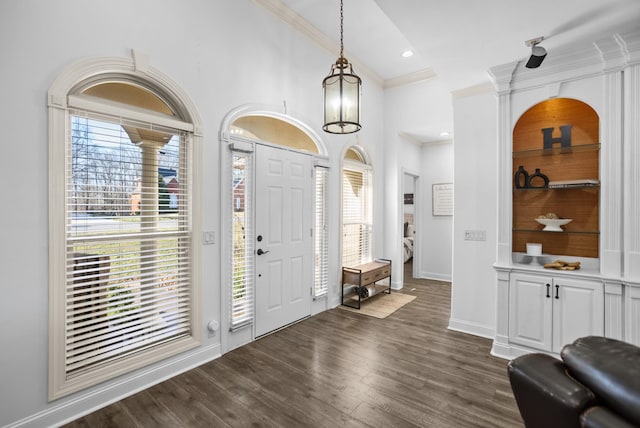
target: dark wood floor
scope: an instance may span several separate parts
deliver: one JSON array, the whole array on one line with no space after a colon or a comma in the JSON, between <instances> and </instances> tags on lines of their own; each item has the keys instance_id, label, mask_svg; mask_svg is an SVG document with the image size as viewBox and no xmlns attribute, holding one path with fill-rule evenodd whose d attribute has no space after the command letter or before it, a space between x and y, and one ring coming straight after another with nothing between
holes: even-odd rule
<instances>
[{"instance_id":1,"label":"dark wood floor","mask_svg":"<svg viewBox=\"0 0 640 428\"><path fill-rule=\"evenodd\" d=\"M228 353L216 360L143 391L71 423L69 427L436 427L523 427L506 375L506 361L489 355L491 340L447 330L450 307L450 284L445 282L412 279L406 274L403 293L417 295L416 299L387 318L380 320L337 308L318 315Z\"/></svg>"}]
</instances>

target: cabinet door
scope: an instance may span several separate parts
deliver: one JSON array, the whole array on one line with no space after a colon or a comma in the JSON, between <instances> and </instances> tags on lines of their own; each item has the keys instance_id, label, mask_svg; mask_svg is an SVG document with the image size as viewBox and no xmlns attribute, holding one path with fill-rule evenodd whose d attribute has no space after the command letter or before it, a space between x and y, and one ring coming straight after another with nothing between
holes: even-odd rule
<instances>
[{"instance_id":1,"label":"cabinet door","mask_svg":"<svg viewBox=\"0 0 640 428\"><path fill-rule=\"evenodd\" d=\"M604 288L602 283L591 281L566 278L555 278L553 285L553 351L559 353L564 345L571 343L578 338L593 335L604 335Z\"/></svg>"},{"instance_id":2,"label":"cabinet door","mask_svg":"<svg viewBox=\"0 0 640 428\"><path fill-rule=\"evenodd\" d=\"M550 351L552 344L552 302L551 293L552 277L547 277L522 274L512 274L510 279L509 306L509 338L511 342L542 350Z\"/></svg>"}]
</instances>

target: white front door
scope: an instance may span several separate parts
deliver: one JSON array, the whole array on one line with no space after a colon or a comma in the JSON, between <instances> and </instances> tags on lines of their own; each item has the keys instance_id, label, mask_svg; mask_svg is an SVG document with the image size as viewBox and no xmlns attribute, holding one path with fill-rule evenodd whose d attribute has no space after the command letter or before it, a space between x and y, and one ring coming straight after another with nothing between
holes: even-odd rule
<instances>
[{"instance_id":1,"label":"white front door","mask_svg":"<svg viewBox=\"0 0 640 428\"><path fill-rule=\"evenodd\" d=\"M256 153L256 210L256 243L256 336L260 336L310 315L313 277L312 205L312 163L311 156L257 144Z\"/></svg>"}]
</instances>

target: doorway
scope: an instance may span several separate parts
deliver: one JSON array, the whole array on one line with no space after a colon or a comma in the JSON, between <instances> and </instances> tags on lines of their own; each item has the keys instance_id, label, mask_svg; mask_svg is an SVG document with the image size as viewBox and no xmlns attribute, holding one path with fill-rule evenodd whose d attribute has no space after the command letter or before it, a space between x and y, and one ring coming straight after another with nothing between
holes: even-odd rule
<instances>
[{"instance_id":1,"label":"doorway","mask_svg":"<svg viewBox=\"0 0 640 428\"><path fill-rule=\"evenodd\" d=\"M324 252L314 254L314 246L321 234L314 231L314 216L318 215L314 208L326 206L326 192L318 192L318 168L326 169L328 165L327 148L316 133L302 122L289 115L265 110L265 106L245 105L231 111L223 121L221 137L224 170L221 197L223 231L222 254L226 263L222 263L221 314L221 340L223 352L229 351L308 316L327 305L328 275L320 275L321 268L327 264L328 254Z\"/></svg>"},{"instance_id":2,"label":"doorway","mask_svg":"<svg viewBox=\"0 0 640 428\"><path fill-rule=\"evenodd\" d=\"M255 241L256 337L266 334L310 315L313 278L313 248L312 229L313 211L312 160L310 155L263 145L256 145L256 176Z\"/></svg>"},{"instance_id":3,"label":"doorway","mask_svg":"<svg viewBox=\"0 0 640 428\"><path fill-rule=\"evenodd\" d=\"M401 229L402 239L402 257L404 264L404 277L419 278L419 263L418 252L419 254L418 235L416 232L416 224L418 219L419 195L418 189L419 185L419 175L405 171L403 174L403 182L402 186L403 192L403 206L401 219L402 225Z\"/></svg>"}]
</instances>

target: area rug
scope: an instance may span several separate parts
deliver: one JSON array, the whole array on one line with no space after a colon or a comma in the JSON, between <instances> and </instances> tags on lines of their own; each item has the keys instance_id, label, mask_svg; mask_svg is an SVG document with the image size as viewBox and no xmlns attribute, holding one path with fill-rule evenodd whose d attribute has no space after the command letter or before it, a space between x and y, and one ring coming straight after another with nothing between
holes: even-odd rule
<instances>
[{"instance_id":1,"label":"area rug","mask_svg":"<svg viewBox=\"0 0 640 428\"><path fill-rule=\"evenodd\" d=\"M349 311L382 319L387 317L408 303L414 300L417 297L411 295L391 292L392 294L380 293L369 299L362 302L360 309L352 308L344 305L340 305L339 308Z\"/></svg>"}]
</instances>

